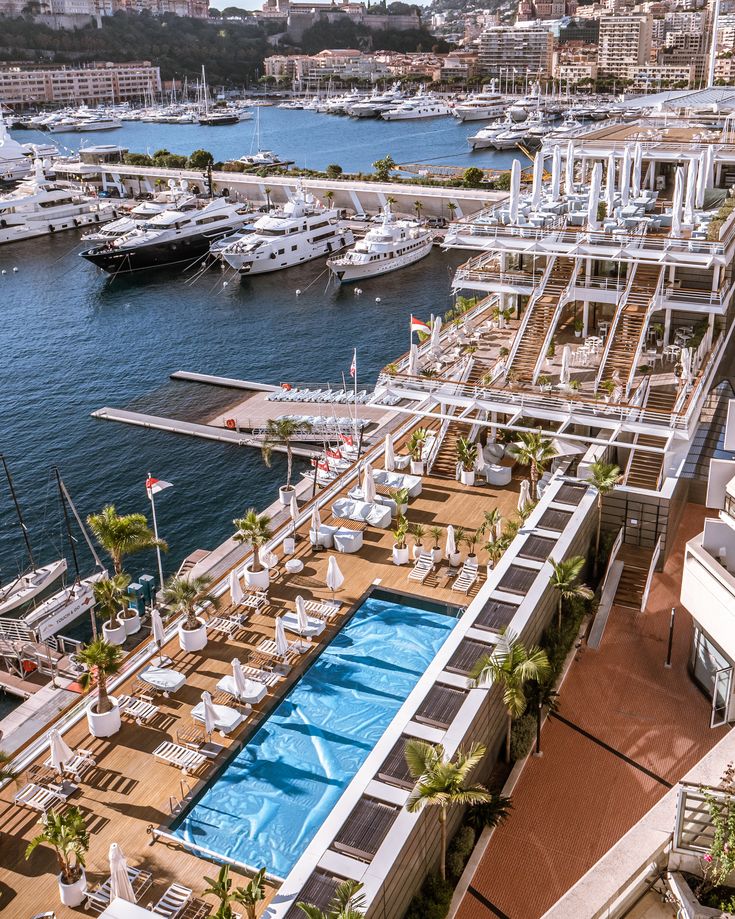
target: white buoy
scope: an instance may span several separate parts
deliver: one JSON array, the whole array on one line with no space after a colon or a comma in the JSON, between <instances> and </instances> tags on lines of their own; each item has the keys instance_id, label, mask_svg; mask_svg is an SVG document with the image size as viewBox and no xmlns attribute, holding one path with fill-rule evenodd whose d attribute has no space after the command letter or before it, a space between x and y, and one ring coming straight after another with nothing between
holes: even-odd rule
<instances>
[{"instance_id":1,"label":"white buoy","mask_svg":"<svg viewBox=\"0 0 735 919\"><path fill-rule=\"evenodd\" d=\"M223 283L223 287L224 287L228 286L229 282L228 281L224 281Z\"/></svg>"},{"instance_id":2,"label":"white buoy","mask_svg":"<svg viewBox=\"0 0 735 919\"><path fill-rule=\"evenodd\" d=\"M357 296L361 295L363 291L362 290L361 288L357 287L354 290L354 295Z\"/></svg>"},{"instance_id":3,"label":"white buoy","mask_svg":"<svg viewBox=\"0 0 735 919\"><path fill-rule=\"evenodd\" d=\"M7 272L4 268L1 272L2 275L6 275Z\"/></svg>"},{"instance_id":4,"label":"white buoy","mask_svg":"<svg viewBox=\"0 0 735 919\"><path fill-rule=\"evenodd\" d=\"M13 267L13 269L12 269L14 273L18 272L18 267L16 266L17 267Z\"/></svg>"},{"instance_id":5,"label":"white buoy","mask_svg":"<svg viewBox=\"0 0 735 919\"><path fill-rule=\"evenodd\" d=\"M374 301L378 303L381 302L381 298L380 297L376 297Z\"/></svg>"},{"instance_id":6,"label":"white buoy","mask_svg":"<svg viewBox=\"0 0 735 919\"><path fill-rule=\"evenodd\" d=\"M301 289L296 289L295 291L295 295L298 296L300 296L302 292Z\"/></svg>"}]
</instances>

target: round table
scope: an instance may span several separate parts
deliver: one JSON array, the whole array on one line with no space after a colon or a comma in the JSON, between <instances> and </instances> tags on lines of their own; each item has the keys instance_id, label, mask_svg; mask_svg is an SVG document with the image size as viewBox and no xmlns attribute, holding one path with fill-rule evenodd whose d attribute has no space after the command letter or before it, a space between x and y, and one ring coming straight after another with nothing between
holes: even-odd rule
<instances>
[{"instance_id":1,"label":"round table","mask_svg":"<svg viewBox=\"0 0 735 919\"><path fill-rule=\"evenodd\" d=\"M300 573L304 568L304 563L299 559L295 558L291 558L286 561L284 566L286 570L289 574L293 574Z\"/></svg>"}]
</instances>

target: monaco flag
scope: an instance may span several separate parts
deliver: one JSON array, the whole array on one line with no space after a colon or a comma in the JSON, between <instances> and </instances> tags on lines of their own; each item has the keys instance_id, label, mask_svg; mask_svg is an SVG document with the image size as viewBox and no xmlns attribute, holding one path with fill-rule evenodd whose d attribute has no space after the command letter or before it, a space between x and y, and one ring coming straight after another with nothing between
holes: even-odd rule
<instances>
[{"instance_id":1,"label":"monaco flag","mask_svg":"<svg viewBox=\"0 0 735 919\"><path fill-rule=\"evenodd\" d=\"M149 473L145 485L149 499L154 495L168 488L173 487L172 483L152 477Z\"/></svg>"},{"instance_id":2,"label":"monaco flag","mask_svg":"<svg viewBox=\"0 0 735 919\"><path fill-rule=\"evenodd\" d=\"M428 334L431 330L429 325L421 320L416 318L411 315L410 320L410 328L411 332L423 332Z\"/></svg>"}]
</instances>

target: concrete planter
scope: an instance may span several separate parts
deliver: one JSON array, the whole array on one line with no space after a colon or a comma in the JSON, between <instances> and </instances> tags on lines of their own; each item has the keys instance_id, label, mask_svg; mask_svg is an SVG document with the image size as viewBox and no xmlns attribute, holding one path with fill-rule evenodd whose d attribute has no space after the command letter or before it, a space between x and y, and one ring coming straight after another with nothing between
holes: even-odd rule
<instances>
[{"instance_id":1,"label":"concrete planter","mask_svg":"<svg viewBox=\"0 0 735 919\"><path fill-rule=\"evenodd\" d=\"M469 486L473 486L475 482L475 470L464 470L464 469L460 471L460 481L462 485Z\"/></svg>"},{"instance_id":2,"label":"concrete planter","mask_svg":"<svg viewBox=\"0 0 735 919\"><path fill-rule=\"evenodd\" d=\"M399 566L407 564L409 560L409 550L407 546L400 548L394 546L392 552L393 565Z\"/></svg>"},{"instance_id":3,"label":"concrete planter","mask_svg":"<svg viewBox=\"0 0 735 919\"><path fill-rule=\"evenodd\" d=\"M441 547L432 547L432 554L434 563L438 563L442 561L443 551Z\"/></svg>"},{"instance_id":4,"label":"concrete planter","mask_svg":"<svg viewBox=\"0 0 735 919\"><path fill-rule=\"evenodd\" d=\"M86 876L83 869L80 878L72 884L65 884L61 879L61 875L58 876L59 890L61 903L66 906L72 908L80 906L85 899L87 887Z\"/></svg>"},{"instance_id":5,"label":"concrete planter","mask_svg":"<svg viewBox=\"0 0 735 919\"><path fill-rule=\"evenodd\" d=\"M140 614L137 611L130 609L127 616L119 616L118 621L123 624L126 635L136 634L140 630L141 626Z\"/></svg>"},{"instance_id":6,"label":"concrete planter","mask_svg":"<svg viewBox=\"0 0 735 919\"><path fill-rule=\"evenodd\" d=\"M292 495L293 495L296 489L292 486L281 486L279 489L279 500L282 506L287 507L290 505Z\"/></svg>"},{"instance_id":7,"label":"concrete planter","mask_svg":"<svg viewBox=\"0 0 735 919\"><path fill-rule=\"evenodd\" d=\"M189 653L203 650L207 643L207 634L206 625L203 620L197 619L200 624L198 628L193 630L186 629L184 621L178 626L178 633L179 643L182 651Z\"/></svg>"},{"instance_id":8,"label":"concrete planter","mask_svg":"<svg viewBox=\"0 0 735 919\"><path fill-rule=\"evenodd\" d=\"M263 569L256 572L252 571L250 565L244 567L243 578L246 586L256 589L265 590L269 587L270 579L268 569Z\"/></svg>"},{"instance_id":9,"label":"concrete planter","mask_svg":"<svg viewBox=\"0 0 735 919\"><path fill-rule=\"evenodd\" d=\"M123 645L125 641L127 633L124 621L116 619L117 625L112 626L108 623L104 623L102 629L104 638L108 643L119 646Z\"/></svg>"},{"instance_id":10,"label":"concrete planter","mask_svg":"<svg viewBox=\"0 0 735 919\"><path fill-rule=\"evenodd\" d=\"M461 563L461 552L455 552L450 556L448 560L451 567L459 567Z\"/></svg>"},{"instance_id":11,"label":"concrete planter","mask_svg":"<svg viewBox=\"0 0 735 919\"><path fill-rule=\"evenodd\" d=\"M120 710L116 698L110 695L109 699L112 704L112 708L110 711L103 713L96 712L97 699L95 698L87 708L87 717L89 730L91 735L96 738L103 738L111 736L121 729L121 719Z\"/></svg>"},{"instance_id":12,"label":"concrete planter","mask_svg":"<svg viewBox=\"0 0 735 919\"><path fill-rule=\"evenodd\" d=\"M722 915L722 910L705 906L700 903L683 874L679 872L671 872L666 877L666 883L679 904L682 919L713 919Z\"/></svg>"}]
</instances>

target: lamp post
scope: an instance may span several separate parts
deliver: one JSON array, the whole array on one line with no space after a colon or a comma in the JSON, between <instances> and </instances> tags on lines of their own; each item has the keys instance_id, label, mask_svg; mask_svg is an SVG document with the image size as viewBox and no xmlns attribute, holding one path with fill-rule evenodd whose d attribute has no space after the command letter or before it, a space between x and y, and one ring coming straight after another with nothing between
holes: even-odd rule
<instances>
[{"instance_id":1,"label":"lamp post","mask_svg":"<svg viewBox=\"0 0 735 919\"><path fill-rule=\"evenodd\" d=\"M539 686L539 694L537 698L536 739L536 748L534 754L535 757L542 757L543 753L541 749L541 738L542 716L543 706Z\"/></svg>"},{"instance_id":2,"label":"lamp post","mask_svg":"<svg viewBox=\"0 0 735 919\"><path fill-rule=\"evenodd\" d=\"M672 665L672 660L673 642L675 619L676 607L671 608L669 629L667 655L665 666L669 670Z\"/></svg>"}]
</instances>

